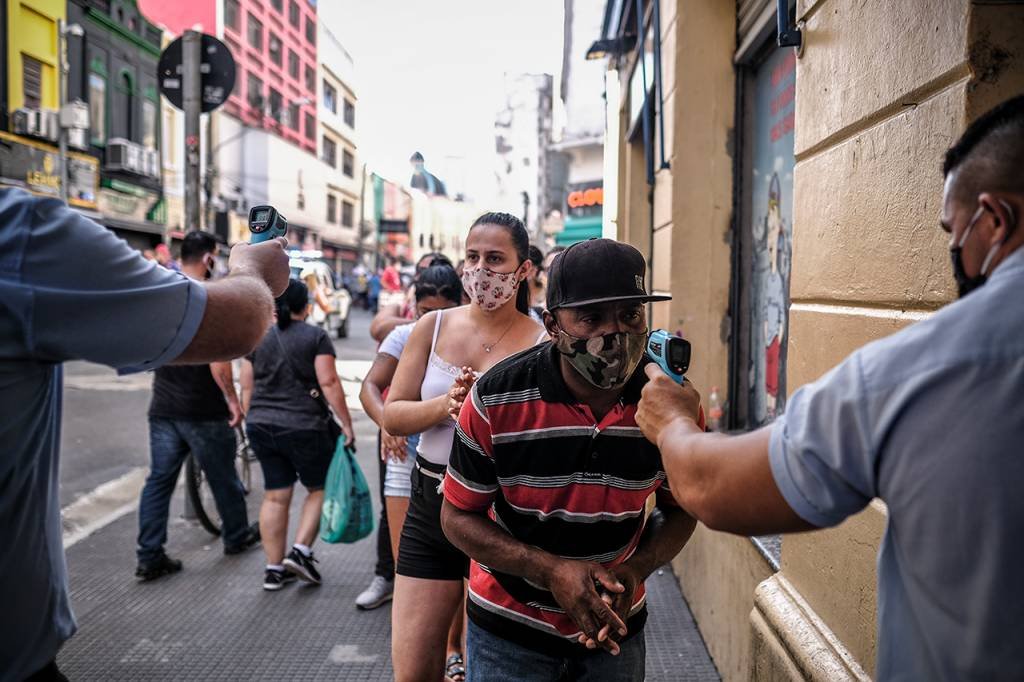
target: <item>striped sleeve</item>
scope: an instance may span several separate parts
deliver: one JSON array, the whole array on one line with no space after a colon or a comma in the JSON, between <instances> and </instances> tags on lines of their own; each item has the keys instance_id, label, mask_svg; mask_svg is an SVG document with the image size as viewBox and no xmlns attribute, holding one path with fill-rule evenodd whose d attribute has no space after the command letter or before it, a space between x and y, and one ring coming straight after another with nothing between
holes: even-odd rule
<instances>
[{"instance_id":1,"label":"striped sleeve","mask_svg":"<svg viewBox=\"0 0 1024 682\"><path fill-rule=\"evenodd\" d=\"M494 464L490 425L478 391L478 385L474 385L469 400L465 402L456 426L456 431L444 486L444 494L447 501L464 511L481 512L489 508L498 490L497 476Z\"/></svg>"}]
</instances>

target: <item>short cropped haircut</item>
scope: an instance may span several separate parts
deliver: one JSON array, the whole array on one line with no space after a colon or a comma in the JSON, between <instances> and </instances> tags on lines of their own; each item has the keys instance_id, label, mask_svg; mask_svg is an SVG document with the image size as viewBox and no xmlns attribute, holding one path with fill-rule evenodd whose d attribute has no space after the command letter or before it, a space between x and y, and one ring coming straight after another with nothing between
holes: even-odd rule
<instances>
[{"instance_id":1,"label":"short cropped haircut","mask_svg":"<svg viewBox=\"0 0 1024 682\"><path fill-rule=\"evenodd\" d=\"M976 119L946 153L943 165L943 176L947 177L954 172L958 173L952 191L957 199L968 202L974 201L979 193L986 191L998 191L1024 193L1024 94L1005 101Z\"/></svg>"}]
</instances>

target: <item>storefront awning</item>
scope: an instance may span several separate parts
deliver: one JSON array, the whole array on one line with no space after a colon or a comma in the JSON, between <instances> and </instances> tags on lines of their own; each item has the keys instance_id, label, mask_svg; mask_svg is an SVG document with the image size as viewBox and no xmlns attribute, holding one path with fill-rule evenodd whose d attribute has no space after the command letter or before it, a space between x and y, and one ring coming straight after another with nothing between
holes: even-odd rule
<instances>
[{"instance_id":1,"label":"storefront awning","mask_svg":"<svg viewBox=\"0 0 1024 682\"><path fill-rule=\"evenodd\" d=\"M567 246L588 239L602 236L602 217L597 215L582 217L576 217L570 216L565 219L565 225L563 230L555 236L556 244Z\"/></svg>"}]
</instances>

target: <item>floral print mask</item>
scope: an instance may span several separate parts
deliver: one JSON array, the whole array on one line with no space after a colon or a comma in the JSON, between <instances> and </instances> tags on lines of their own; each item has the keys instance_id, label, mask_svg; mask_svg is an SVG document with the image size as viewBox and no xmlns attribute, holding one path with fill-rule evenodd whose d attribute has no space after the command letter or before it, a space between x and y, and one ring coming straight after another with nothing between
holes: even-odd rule
<instances>
[{"instance_id":1,"label":"floral print mask","mask_svg":"<svg viewBox=\"0 0 1024 682\"><path fill-rule=\"evenodd\" d=\"M501 307L515 296L519 285L519 280L516 272L508 273L498 273L482 267L470 269L464 269L462 276L462 284L472 303L479 305L484 311L493 312Z\"/></svg>"}]
</instances>

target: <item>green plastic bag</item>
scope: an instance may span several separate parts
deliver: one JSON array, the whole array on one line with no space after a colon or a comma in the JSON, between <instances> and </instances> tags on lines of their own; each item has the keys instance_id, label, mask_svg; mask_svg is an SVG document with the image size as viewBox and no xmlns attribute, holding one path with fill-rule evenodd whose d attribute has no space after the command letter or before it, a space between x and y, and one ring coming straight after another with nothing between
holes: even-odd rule
<instances>
[{"instance_id":1,"label":"green plastic bag","mask_svg":"<svg viewBox=\"0 0 1024 682\"><path fill-rule=\"evenodd\" d=\"M320 536L327 543L353 543L369 535L373 530L374 525L371 495L365 478L355 458L355 451L345 445L345 439L342 435L338 440L326 481L321 515Z\"/></svg>"}]
</instances>

